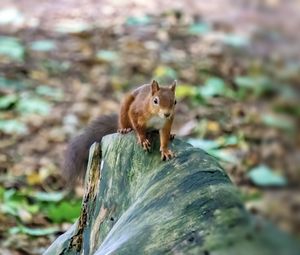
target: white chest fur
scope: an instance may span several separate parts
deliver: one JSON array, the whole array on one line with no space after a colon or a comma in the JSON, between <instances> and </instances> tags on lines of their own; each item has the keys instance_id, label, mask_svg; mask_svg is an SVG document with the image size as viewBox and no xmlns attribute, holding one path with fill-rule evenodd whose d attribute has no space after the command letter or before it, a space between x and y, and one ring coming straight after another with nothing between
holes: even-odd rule
<instances>
[{"instance_id":1,"label":"white chest fur","mask_svg":"<svg viewBox=\"0 0 300 255\"><path fill-rule=\"evenodd\" d=\"M159 116L155 116L151 118L150 118L147 123L147 128L159 130L160 129L165 125L166 119L164 118L160 118Z\"/></svg>"}]
</instances>

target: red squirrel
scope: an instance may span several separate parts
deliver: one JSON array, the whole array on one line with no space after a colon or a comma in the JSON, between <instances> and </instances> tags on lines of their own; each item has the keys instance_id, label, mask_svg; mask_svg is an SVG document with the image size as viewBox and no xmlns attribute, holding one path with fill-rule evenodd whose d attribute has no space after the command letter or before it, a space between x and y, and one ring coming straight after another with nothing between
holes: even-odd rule
<instances>
[{"instance_id":1,"label":"red squirrel","mask_svg":"<svg viewBox=\"0 0 300 255\"><path fill-rule=\"evenodd\" d=\"M63 171L67 181L72 184L79 177L85 174L86 163L88 159L88 155L89 147L96 141L101 141L102 137L108 134L117 132L124 134L134 130L138 138L138 142L144 150L149 151L151 144L147 136L147 131L159 130L160 136L160 151L162 160L169 160L175 155L168 147L169 140L175 137L170 133L173 120L176 101L175 97L176 81L174 81L172 85L164 87L160 87L157 81L153 80L151 84L142 85L131 92L125 95L124 99L121 104L119 116L115 115L108 115L100 116L87 127L82 134L72 139L67 148L65 155L65 159Z\"/></svg>"}]
</instances>

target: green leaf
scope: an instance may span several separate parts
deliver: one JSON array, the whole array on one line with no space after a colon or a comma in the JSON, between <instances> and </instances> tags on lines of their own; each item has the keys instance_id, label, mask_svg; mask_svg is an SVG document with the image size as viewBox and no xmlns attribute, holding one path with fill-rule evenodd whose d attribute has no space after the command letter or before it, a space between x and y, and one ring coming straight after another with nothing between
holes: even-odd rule
<instances>
[{"instance_id":1,"label":"green leaf","mask_svg":"<svg viewBox=\"0 0 300 255\"><path fill-rule=\"evenodd\" d=\"M0 201L3 201L5 192L5 188L1 186L0 187Z\"/></svg>"},{"instance_id":2,"label":"green leaf","mask_svg":"<svg viewBox=\"0 0 300 255\"><path fill-rule=\"evenodd\" d=\"M81 201L64 201L59 204L60 205L55 205L51 204L47 210L46 213L49 218L54 222L59 223L64 221L68 221L70 222L77 218L79 216L81 207Z\"/></svg>"},{"instance_id":3,"label":"green leaf","mask_svg":"<svg viewBox=\"0 0 300 255\"><path fill-rule=\"evenodd\" d=\"M206 82L204 86L200 88L200 92L203 97L206 98L210 98L214 96L221 96L225 94L226 90L225 84L223 80L219 78L215 77L211 78L209 78Z\"/></svg>"},{"instance_id":4,"label":"green leaf","mask_svg":"<svg viewBox=\"0 0 300 255\"><path fill-rule=\"evenodd\" d=\"M169 80L173 80L177 78L177 74L175 70L172 68L167 66L161 65L159 65L154 71L154 77L158 79L163 82L167 82Z\"/></svg>"},{"instance_id":5,"label":"green leaf","mask_svg":"<svg viewBox=\"0 0 300 255\"><path fill-rule=\"evenodd\" d=\"M282 176L273 171L272 169L265 165L260 165L256 167L251 169L247 175L250 179L255 185L264 187L275 186L283 186L287 185L287 180Z\"/></svg>"},{"instance_id":6,"label":"green leaf","mask_svg":"<svg viewBox=\"0 0 300 255\"><path fill-rule=\"evenodd\" d=\"M44 59L42 63L42 67L48 72L51 74L59 74L63 72L68 70L70 68L71 64L69 61L63 61L63 62L51 59Z\"/></svg>"},{"instance_id":7,"label":"green leaf","mask_svg":"<svg viewBox=\"0 0 300 255\"><path fill-rule=\"evenodd\" d=\"M266 77L262 76L238 76L234 78L234 81L238 86L243 87L250 88L254 88L262 86L264 87L267 86L268 82L268 80Z\"/></svg>"},{"instance_id":8,"label":"green leaf","mask_svg":"<svg viewBox=\"0 0 300 255\"><path fill-rule=\"evenodd\" d=\"M15 198L17 194L17 191L14 189L7 189L9 190L5 190L4 196L4 200L7 201L11 200L13 197Z\"/></svg>"},{"instance_id":9,"label":"green leaf","mask_svg":"<svg viewBox=\"0 0 300 255\"><path fill-rule=\"evenodd\" d=\"M288 131L294 131L296 128L294 121L286 116L271 114L264 114L262 117L262 121L265 125L276 128Z\"/></svg>"},{"instance_id":10,"label":"green leaf","mask_svg":"<svg viewBox=\"0 0 300 255\"><path fill-rule=\"evenodd\" d=\"M234 78L234 81L237 86L239 86L239 91L238 89L237 95L239 99L243 99L247 97L249 95L249 91L253 92L256 98L268 92L275 92L277 91L277 87L271 81L268 77L262 76L238 76Z\"/></svg>"},{"instance_id":11,"label":"green leaf","mask_svg":"<svg viewBox=\"0 0 300 255\"><path fill-rule=\"evenodd\" d=\"M112 62L118 60L119 56L118 55L115 51L105 50L101 50L97 52L96 57L101 60L109 62Z\"/></svg>"},{"instance_id":12,"label":"green leaf","mask_svg":"<svg viewBox=\"0 0 300 255\"><path fill-rule=\"evenodd\" d=\"M39 205L40 204L29 204L28 199L28 194L26 190L20 191L14 189L4 190L3 199L4 203L1 209L3 212L14 215L15 216L19 216L18 211L19 213L19 209L22 209L27 211L31 213L36 213L40 210Z\"/></svg>"},{"instance_id":13,"label":"green leaf","mask_svg":"<svg viewBox=\"0 0 300 255\"><path fill-rule=\"evenodd\" d=\"M199 148L204 150L211 155L223 161L231 163L236 164L238 161L237 157L233 154L231 150L225 149L219 149L222 145L219 140L215 140L195 139L191 138L186 141L188 142L195 147Z\"/></svg>"},{"instance_id":14,"label":"green leaf","mask_svg":"<svg viewBox=\"0 0 300 255\"><path fill-rule=\"evenodd\" d=\"M197 93L197 88L191 85L180 84L182 85L178 86L177 85L176 92L176 97L179 98L192 97L196 95Z\"/></svg>"},{"instance_id":15,"label":"green leaf","mask_svg":"<svg viewBox=\"0 0 300 255\"><path fill-rule=\"evenodd\" d=\"M46 85L41 85L36 88L36 93L43 96L48 96L58 101L61 101L63 99L64 95L63 90L56 88L50 87Z\"/></svg>"},{"instance_id":16,"label":"green leaf","mask_svg":"<svg viewBox=\"0 0 300 255\"><path fill-rule=\"evenodd\" d=\"M11 134L18 134L22 135L23 134L27 134L28 132L27 126L19 120L14 119L12 120L0 120L0 130L4 132L4 133Z\"/></svg>"},{"instance_id":17,"label":"green leaf","mask_svg":"<svg viewBox=\"0 0 300 255\"><path fill-rule=\"evenodd\" d=\"M129 17L127 18L126 23L126 24L130 26L147 25L151 22L151 18L149 16L145 15L146 16L139 16L133 17L135 16Z\"/></svg>"},{"instance_id":18,"label":"green leaf","mask_svg":"<svg viewBox=\"0 0 300 255\"><path fill-rule=\"evenodd\" d=\"M6 109L11 108L9 107L16 103L18 99L17 95L13 94L9 95L8 95L0 97L0 109Z\"/></svg>"},{"instance_id":19,"label":"green leaf","mask_svg":"<svg viewBox=\"0 0 300 255\"><path fill-rule=\"evenodd\" d=\"M4 202L0 207L0 211L6 214L9 214L17 217L18 215L18 209L24 204L25 200L23 196L14 189L8 189L10 190L5 190L3 194L3 202Z\"/></svg>"},{"instance_id":20,"label":"green leaf","mask_svg":"<svg viewBox=\"0 0 300 255\"><path fill-rule=\"evenodd\" d=\"M76 34L81 33L88 31L92 29L92 26L86 22L77 20L63 20L56 25L55 29L57 32L64 33Z\"/></svg>"},{"instance_id":21,"label":"green leaf","mask_svg":"<svg viewBox=\"0 0 300 255\"><path fill-rule=\"evenodd\" d=\"M0 55L2 55L10 58L17 61L23 61L25 53L25 49L24 47L17 38L4 36L0 36Z\"/></svg>"},{"instance_id":22,"label":"green leaf","mask_svg":"<svg viewBox=\"0 0 300 255\"><path fill-rule=\"evenodd\" d=\"M225 149L212 149L214 150L209 150L208 153L217 158L223 161L234 164L237 164L238 160L239 161L237 157L235 156L231 150Z\"/></svg>"},{"instance_id":23,"label":"green leaf","mask_svg":"<svg viewBox=\"0 0 300 255\"><path fill-rule=\"evenodd\" d=\"M290 100L290 102L286 102L280 103L274 106L274 111L281 114L291 115L295 117L300 117L300 106L298 106L297 102Z\"/></svg>"},{"instance_id":24,"label":"green leaf","mask_svg":"<svg viewBox=\"0 0 300 255\"><path fill-rule=\"evenodd\" d=\"M257 82L255 78L247 76L236 76L234 80L237 85L241 87L251 88L255 87Z\"/></svg>"},{"instance_id":25,"label":"green leaf","mask_svg":"<svg viewBox=\"0 0 300 255\"><path fill-rule=\"evenodd\" d=\"M56 45L55 41L51 40L41 40L33 42L32 42L30 46L32 50L36 51L40 51L44 52L49 51L56 49Z\"/></svg>"},{"instance_id":26,"label":"green leaf","mask_svg":"<svg viewBox=\"0 0 300 255\"><path fill-rule=\"evenodd\" d=\"M34 113L42 115L46 115L49 114L51 108L51 104L47 101L43 99L35 97L27 96L28 97L21 98L18 103L17 106L17 110L21 113L27 114L30 113Z\"/></svg>"},{"instance_id":27,"label":"green leaf","mask_svg":"<svg viewBox=\"0 0 300 255\"><path fill-rule=\"evenodd\" d=\"M19 90L20 89L24 89L26 87L26 83L23 82L23 81L7 79L5 77L1 77L0 75L0 88L11 89L15 89Z\"/></svg>"},{"instance_id":28,"label":"green leaf","mask_svg":"<svg viewBox=\"0 0 300 255\"><path fill-rule=\"evenodd\" d=\"M214 140L210 140L198 139L191 138L186 141L195 147L200 148L207 151L208 150L219 148L219 144Z\"/></svg>"},{"instance_id":29,"label":"green leaf","mask_svg":"<svg viewBox=\"0 0 300 255\"><path fill-rule=\"evenodd\" d=\"M202 22L201 23L197 23L190 25L188 29L188 33L192 35L201 35L205 34L210 31L211 31L211 28L209 24Z\"/></svg>"},{"instance_id":30,"label":"green leaf","mask_svg":"<svg viewBox=\"0 0 300 255\"><path fill-rule=\"evenodd\" d=\"M252 90L255 94L257 96L259 96L267 92L276 90L276 88L271 82L269 78L264 76L238 76L234 78L234 80L235 84L240 87L240 90L244 89L248 89L243 91L244 93L248 94L248 90Z\"/></svg>"},{"instance_id":31,"label":"green leaf","mask_svg":"<svg viewBox=\"0 0 300 255\"><path fill-rule=\"evenodd\" d=\"M35 192L32 196L36 199L40 201L54 202L58 202L62 200L65 197L66 193L64 192Z\"/></svg>"},{"instance_id":32,"label":"green leaf","mask_svg":"<svg viewBox=\"0 0 300 255\"><path fill-rule=\"evenodd\" d=\"M0 207L0 212L6 214L11 215L17 217L18 215L18 211L16 206L12 206L11 204L1 204Z\"/></svg>"},{"instance_id":33,"label":"green leaf","mask_svg":"<svg viewBox=\"0 0 300 255\"><path fill-rule=\"evenodd\" d=\"M217 142L221 145L220 146L224 147L229 146L238 145L238 144L240 140L238 136L234 135L231 135L227 136L223 136L219 138L218 138Z\"/></svg>"},{"instance_id":34,"label":"green leaf","mask_svg":"<svg viewBox=\"0 0 300 255\"><path fill-rule=\"evenodd\" d=\"M279 86L276 88L281 97L288 101L297 101L299 97L299 93L296 88L291 86L287 84L281 84L283 85Z\"/></svg>"},{"instance_id":35,"label":"green leaf","mask_svg":"<svg viewBox=\"0 0 300 255\"><path fill-rule=\"evenodd\" d=\"M44 236L48 235L53 234L59 231L59 229L58 227L40 228L30 228L23 226L18 226L16 227L10 228L9 232L10 234L14 234L21 233L33 236Z\"/></svg>"},{"instance_id":36,"label":"green leaf","mask_svg":"<svg viewBox=\"0 0 300 255\"><path fill-rule=\"evenodd\" d=\"M243 201L243 202L247 202L255 200L258 200L262 198L263 194L260 190L256 190L251 192L247 191L249 192L245 191L242 191L242 195L241 197Z\"/></svg>"},{"instance_id":37,"label":"green leaf","mask_svg":"<svg viewBox=\"0 0 300 255\"><path fill-rule=\"evenodd\" d=\"M25 209L32 214L34 214L38 213L41 209L42 205L41 207L41 204L29 204L27 200L26 203L25 203L22 205L21 206Z\"/></svg>"},{"instance_id":38,"label":"green leaf","mask_svg":"<svg viewBox=\"0 0 300 255\"><path fill-rule=\"evenodd\" d=\"M241 35L233 34L226 34L222 39L223 43L230 46L238 48L240 47L244 47L248 45L249 43L249 39L246 37Z\"/></svg>"}]
</instances>

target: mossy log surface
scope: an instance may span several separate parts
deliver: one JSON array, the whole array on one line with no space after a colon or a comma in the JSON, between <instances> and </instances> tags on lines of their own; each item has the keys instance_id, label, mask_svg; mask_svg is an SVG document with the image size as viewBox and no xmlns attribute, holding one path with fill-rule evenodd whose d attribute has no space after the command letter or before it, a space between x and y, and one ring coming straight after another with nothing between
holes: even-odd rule
<instances>
[{"instance_id":1,"label":"mossy log surface","mask_svg":"<svg viewBox=\"0 0 300 255\"><path fill-rule=\"evenodd\" d=\"M48 249L44 254L124 254L128 255L139 254L226 254L230 255L257 254L266 255L270 254L299 255L300 248L297 242L269 225L255 220L248 214L239 198L239 194L224 171L215 159L203 151L177 139L172 141L171 148L176 154L175 158L166 162L160 160L159 143L157 135L152 136L152 151L148 153L143 151L136 141L136 137L132 134L123 135L113 134L103 138L101 144L95 143L91 148L85 183L85 194L83 200L81 214L77 222L65 233L58 238Z\"/></svg>"}]
</instances>

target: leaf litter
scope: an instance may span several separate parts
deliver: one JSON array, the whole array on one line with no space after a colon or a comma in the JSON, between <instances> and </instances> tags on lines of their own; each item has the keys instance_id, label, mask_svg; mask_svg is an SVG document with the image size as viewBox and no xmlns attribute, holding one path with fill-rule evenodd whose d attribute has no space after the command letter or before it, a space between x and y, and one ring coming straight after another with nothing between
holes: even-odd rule
<instances>
[{"instance_id":1,"label":"leaf litter","mask_svg":"<svg viewBox=\"0 0 300 255\"><path fill-rule=\"evenodd\" d=\"M241 189L248 208L275 222L284 229L296 235L300 235L300 222L295 209L300 208L299 193L300 170L299 153L299 90L297 86L300 79L300 63L285 55L286 49L277 44L278 38L273 41L265 29L266 23L256 24L255 28L248 28L240 14L241 21L233 23L226 17L215 20L203 2L200 16L191 12L191 7L185 4L182 10L174 9L163 7L165 3L161 3L161 12L151 12L156 5L155 0L146 11L142 6L130 7L122 6L122 13L116 13L113 2L105 8L98 8L98 2L87 1L91 11L89 15L81 13L77 18L68 18L65 10L74 8L54 4L42 15L36 10L28 8L33 2L29 1L26 7L16 2L13 9L1 8L0 31L4 36L0 36L0 174L0 230L5 240L3 250L11 249L27 251L31 254L40 254L52 241L56 233L63 231L71 224L79 213L83 188L78 184L73 195L64 191L66 183L59 174L65 144L92 119L101 114L117 112L123 93L137 85L157 78L162 84L178 79L177 96L179 100L174 128L175 133L182 134L187 141L220 159L231 178ZM231 11L248 14L248 10L230 4ZM282 1L274 1L279 3L278 9L293 8ZM221 14L228 3L224 1L216 10ZM265 14L256 9L255 15L269 19ZM32 27L40 25L41 29L33 32ZM103 11L103 20L98 21L99 13ZM15 234L19 241L17 245L14 240ZM261 41L265 37L272 42ZM65 11L57 12L54 7L60 9ZM36 20L29 19L36 14ZM142 11L144 15L136 15Z\"/></svg>"}]
</instances>

